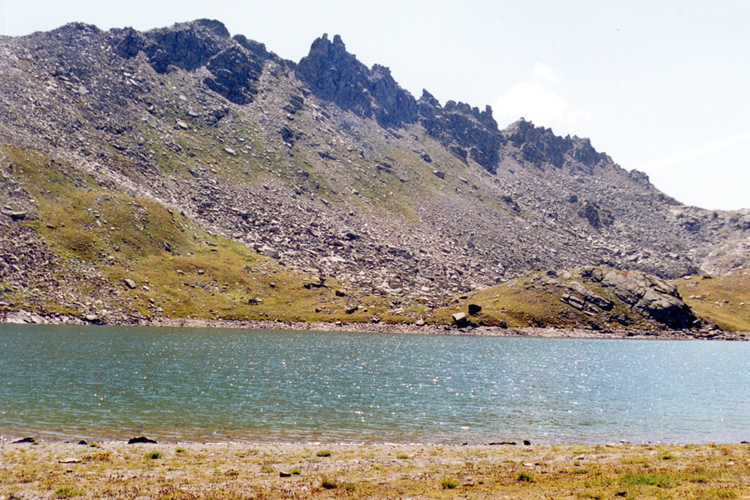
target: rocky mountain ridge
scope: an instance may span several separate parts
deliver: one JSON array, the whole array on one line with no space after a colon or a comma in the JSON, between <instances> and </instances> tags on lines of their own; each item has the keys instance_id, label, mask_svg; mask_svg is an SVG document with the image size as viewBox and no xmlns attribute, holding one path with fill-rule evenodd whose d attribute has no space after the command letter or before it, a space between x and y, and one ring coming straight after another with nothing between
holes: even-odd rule
<instances>
[{"instance_id":1,"label":"rocky mountain ridge","mask_svg":"<svg viewBox=\"0 0 750 500\"><path fill-rule=\"evenodd\" d=\"M593 265L647 272L666 278L747 268L750 245L750 211L720 212L684 206L652 187L644 173L624 170L582 138L562 137L522 119L500 131L489 106L484 110L451 100L442 105L426 90L418 100L400 87L385 66L366 67L348 52L340 36L319 38L299 63L284 60L242 35L233 36L217 21L201 20L145 32L126 29L102 31L90 25L70 24L53 31L16 38L0 37L0 170L2 174L2 280L8 290L28 289L61 274L116 291L121 285L107 280L107 267L122 245L110 242L90 253L61 240L59 225L49 219L73 191L87 200L70 210L81 210L81 228L102 223L95 205L108 196L151 200L208 232L232 240L286 267L337 280L360 293L405 297L441 297L491 286L532 271ZM71 191L55 196L53 185L40 191L28 171L35 168L64 177ZM136 210L126 224L144 225ZM99 191L93 202L84 194Z\"/></svg>"}]
</instances>

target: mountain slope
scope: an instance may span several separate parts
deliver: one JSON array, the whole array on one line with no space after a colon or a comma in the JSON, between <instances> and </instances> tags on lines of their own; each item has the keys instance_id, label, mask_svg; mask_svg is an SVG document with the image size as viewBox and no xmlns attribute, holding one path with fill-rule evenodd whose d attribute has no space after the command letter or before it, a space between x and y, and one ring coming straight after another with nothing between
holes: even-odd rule
<instances>
[{"instance_id":1,"label":"mountain slope","mask_svg":"<svg viewBox=\"0 0 750 500\"><path fill-rule=\"evenodd\" d=\"M119 221L108 232L131 242L137 259L160 263L149 268L161 269L171 256L199 252L196 240L220 237L222 246L249 260L261 253L275 268L333 280L361 297L397 297L439 305L443 297L491 286L536 270L566 269L589 265L644 271L666 278L706 272L719 273L747 267L750 232L750 211L711 212L679 204L654 188L643 173L624 170L582 138L557 136L522 119L500 131L489 107L482 111L460 102L439 103L426 90L418 100L399 86L385 66L365 67L348 51L340 38L320 37L300 63L282 60L259 43L231 34L217 21L202 20L141 33L130 29L103 30L75 23L47 33L0 39L0 169L2 173L2 281L15 307L28 302L34 288L60 311L120 311L122 315L191 314L177 308L167 311L114 299L110 306L84 306L86 293L123 292L122 277L110 272L112 260L123 265L135 256L97 233L114 218ZM137 204L164 224L150 234ZM66 282L75 300L46 291ZM102 221L104 207L119 206ZM55 218L65 213L65 229Z\"/></svg>"}]
</instances>

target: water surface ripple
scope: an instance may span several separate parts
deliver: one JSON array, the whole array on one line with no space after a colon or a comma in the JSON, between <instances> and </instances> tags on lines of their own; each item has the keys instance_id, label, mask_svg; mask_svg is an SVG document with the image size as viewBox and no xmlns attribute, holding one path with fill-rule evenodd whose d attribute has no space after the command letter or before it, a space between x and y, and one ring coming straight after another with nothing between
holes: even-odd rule
<instances>
[{"instance_id":1,"label":"water surface ripple","mask_svg":"<svg viewBox=\"0 0 750 500\"><path fill-rule=\"evenodd\" d=\"M171 440L446 442L534 441L551 443L616 441L733 442L750 438L750 343L695 341L619 340L478 337L148 328L0 325L0 434L7 436L32 435L52 438L121 437L143 434Z\"/></svg>"}]
</instances>

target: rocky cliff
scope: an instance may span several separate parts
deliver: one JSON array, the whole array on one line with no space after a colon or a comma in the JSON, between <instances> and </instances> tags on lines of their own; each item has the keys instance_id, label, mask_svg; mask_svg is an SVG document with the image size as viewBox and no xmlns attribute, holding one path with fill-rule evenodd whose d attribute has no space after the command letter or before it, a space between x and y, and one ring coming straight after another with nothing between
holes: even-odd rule
<instances>
[{"instance_id":1,"label":"rocky cliff","mask_svg":"<svg viewBox=\"0 0 750 500\"><path fill-rule=\"evenodd\" d=\"M750 211L715 212L682 205L654 188L643 173L623 169L586 139L559 136L522 119L500 131L489 106L482 110L454 100L441 105L427 90L418 100L398 85L386 66L367 67L350 54L339 36L318 38L300 63L282 60L259 43L229 32L217 21L201 20L146 32L124 29L105 31L81 23L19 38L0 37L0 205L0 269L5 307L19 307L32 299L79 314L82 310L134 310L123 297L122 274L137 272L128 259L164 263L206 250L206 239L220 237L253 254L265 255L273 265L333 280L362 296L388 296L429 303L457 293L485 288L536 270L565 269L589 265L643 271L665 278L701 273L720 273L747 267L750 244ZM232 290L231 280L216 284L215 295ZM139 239L148 232L161 239L155 244Z\"/></svg>"}]
</instances>

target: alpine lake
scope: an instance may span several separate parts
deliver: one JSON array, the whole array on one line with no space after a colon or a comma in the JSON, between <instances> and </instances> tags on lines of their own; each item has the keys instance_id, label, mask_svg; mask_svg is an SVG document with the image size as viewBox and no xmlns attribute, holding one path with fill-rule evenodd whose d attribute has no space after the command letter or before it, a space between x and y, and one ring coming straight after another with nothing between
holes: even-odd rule
<instances>
[{"instance_id":1,"label":"alpine lake","mask_svg":"<svg viewBox=\"0 0 750 500\"><path fill-rule=\"evenodd\" d=\"M49 326L2 324L0 328L0 434L5 440L28 435L52 440L120 439L143 435L166 441L453 443L530 442L548 444L628 442L706 443L736 443L750 439L750 342L528 338L207 329L178 328Z\"/></svg>"}]
</instances>

